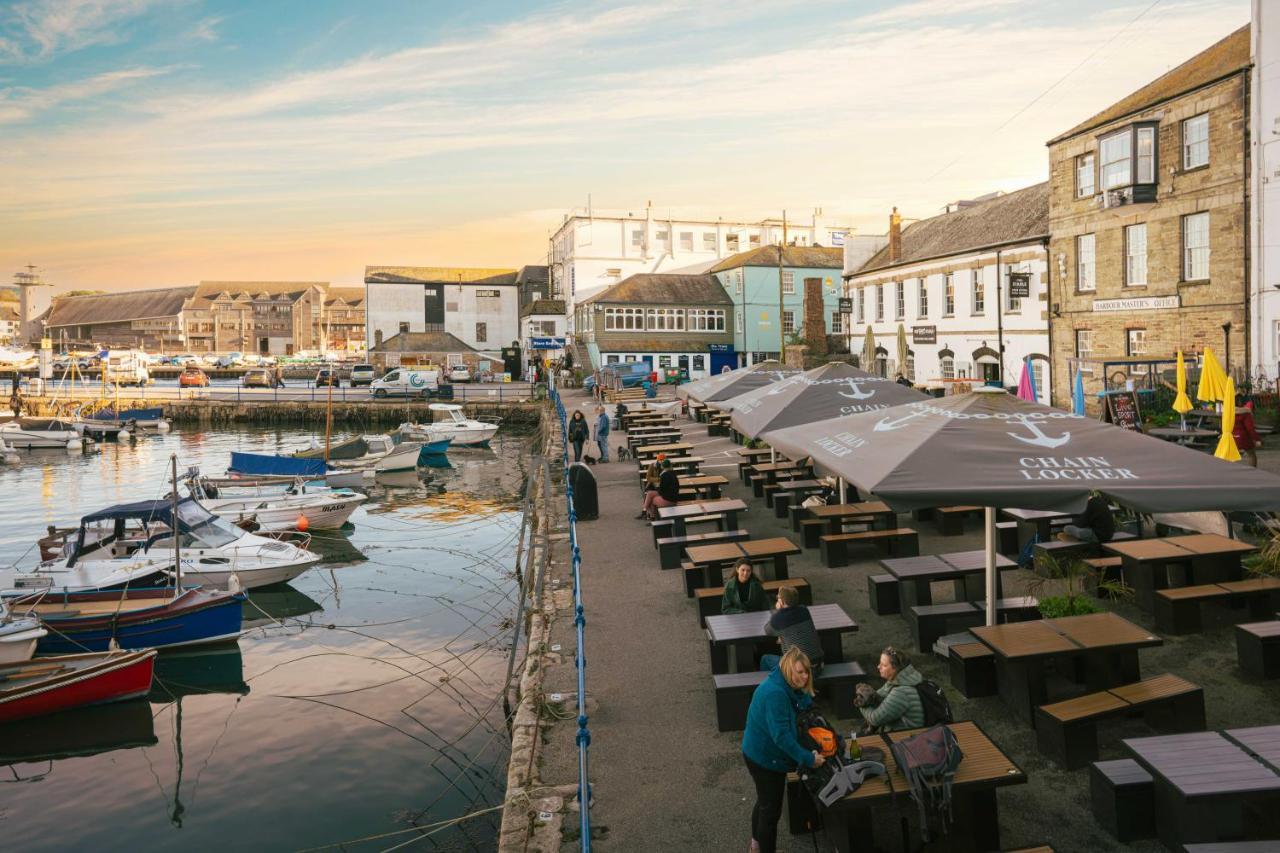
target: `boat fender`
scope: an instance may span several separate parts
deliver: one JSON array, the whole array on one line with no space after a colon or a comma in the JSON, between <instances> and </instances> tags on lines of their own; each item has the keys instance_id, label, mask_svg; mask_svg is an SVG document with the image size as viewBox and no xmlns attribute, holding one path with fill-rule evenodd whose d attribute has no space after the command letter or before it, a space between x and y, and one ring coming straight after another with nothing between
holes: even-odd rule
<instances>
[{"instance_id":1,"label":"boat fender","mask_svg":"<svg viewBox=\"0 0 1280 853\"><path fill-rule=\"evenodd\" d=\"M237 573L232 572L228 579L228 591L233 594L240 594L243 590L243 586Z\"/></svg>"},{"instance_id":2,"label":"boat fender","mask_svg":"<svg viewBox=\"0 0 1280 853\"><path fill-rule=\"evenodd\" d=\"M170 431L170 424L166 420L162 419L157 422L156 428L161 433Z\"/></svg>"},{"instance_id":3,"label":"boat fender","mask_svg":"<svg viewBox=\"0 0 1280 853\"><path fill-rule=\"evenodd\" d=\"M79 439L70 439L66 445L66 449L73 452L82 450L84 446L83 442Z\"/></svg>"},{"instance_id":4,"label":"boat fender","mask_svg":"<svg viewBox=\"0 0 1280 853\"><path fill-rule=\"evenodd\" d=\"M296 523L296 529L301 532L306 532L309 528L309 520L305 515L300 515Z\"/></svg>"},{"instance_id":5,"label":"boat fender","mask_svg":"<svg viewBox=\"0 0 1280 853\"><path fill-rule=\"evenodd\" d=\"M123 441L127 441L131 439L132 435L130 431L126 428L122 428L118 434L118 439Z\"/></svg>"}]
</instances>

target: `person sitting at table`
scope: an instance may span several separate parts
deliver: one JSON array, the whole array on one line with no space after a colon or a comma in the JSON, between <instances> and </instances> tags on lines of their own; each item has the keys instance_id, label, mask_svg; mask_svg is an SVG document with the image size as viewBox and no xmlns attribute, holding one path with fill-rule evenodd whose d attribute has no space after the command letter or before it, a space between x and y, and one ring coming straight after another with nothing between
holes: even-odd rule
<instances>
[{"instance_id":1,"label":"person sitting at table","mask_svg":"<svg viewBox=\"0 0 1280 853\"><path fill-rule=\"evenodd\" d=\"M886 681L877 691L864 682L856 685L855 702L868 728L882 732L918 728L924 726L924 708L917 687L924 679L911 663L908 655L888 645L882 652L878 667L879 674Z\"/></svg>"},{"instance_id":2,"label":"person sitting at table","mask_svg":"<svg viewBox=\"0 0 1280 853\"><path fill-rule=\"evenodd\" d=\"M751 813L751 840L749 850L753 853L774 853L777 848L777 826L782 814L787 773L799 767L820 767L825 759L816 751L807 749L798 742L798 713L812 706L814 692L814 676L811 663L798 648L792 648L781 659L779 665L754 692L749 706L742 744L742 754L756 791L756 800Z\"/></svg>"},{"instance_id":3,"label":"person sitting at table","mask_svg":"<svg viewBox=\"0 0 1280 853\"><path fill-rule=\"evenodd\" d=\"M768 607L763 584L754 573L752 562L744 558L737 563L731 576L725 583L721 604L721 614L733 614L764 611Z\"/></svg>"},{"instance_id":4,"label":"person sitting at table","mask_svg":"<svg viewBox=\"0 0 1280 853\"><path fill-rule=\"evenodd\" d=\"M1256 448L1262 445L1261 439L1256 429L1253 413L1253 406L1252 401L1246 401L1243 396L1236 396L1236 412L1233 430L1233 437L1241 456L1241 461L1256 468L1258 464Z\"/></svg>"},{"instance_id":5,"label":"person sitting at table","mask_svg":"<svg viewBox=\"0 0 1280 853\"><path fill-rule=\"evenodd\" d=\"M778 637L783 654L794 648L799 648L808 658L815 674L820 673L824 662L821 642L808 608L799 603L799 592L790 586L778 589L774 610L765 628L765 634ZM777 668L780 659L778 655L766 654L761 657L761 670L770 671Z\"/></svg>"},{"instance_id":6,"label":"person sitting at table","mask_svg":"<svg viewBox=\"0 0 1280 853\"><path fill-rule=\"evenodd\" d=\"M640 517L656 520L657 516L656 508L674 506L678 501L680 488L678 474L672 466L671 461L664 457L660 464L660 474L656 490L645 492L645 501L643 510Z\"/></svg>"},{"instance_id":7,"label":"person sitting at table","mask_svg":"<svg viewBox=\"0 0 1280 853\"><path fill-rule=\"evenodd\" d=\"M1115 534L1115 522L1106 499L1099 492L1095 491L1091 493L1083 513L1073 517L1072 522L1064 527L1063 531L1058 534L1058 539L1067 542L1087 542L1100 543L1110 541Z\"/></svg>"},{"instance_id":8,"label":"person sitting at table","mask_svg":"<svg viewBox=\"0 0 1280 853\"><path fill-rule=\"evenodd\" d=\"M642 488L643 492L641 517L647 518L648 514L644 509L644 500L646 500L649 492L657 490L660 479L661 471L661 464L666 458L665 454L659 453L655 457L648 465L645 470Z\"/></svg>"}]
</instances>

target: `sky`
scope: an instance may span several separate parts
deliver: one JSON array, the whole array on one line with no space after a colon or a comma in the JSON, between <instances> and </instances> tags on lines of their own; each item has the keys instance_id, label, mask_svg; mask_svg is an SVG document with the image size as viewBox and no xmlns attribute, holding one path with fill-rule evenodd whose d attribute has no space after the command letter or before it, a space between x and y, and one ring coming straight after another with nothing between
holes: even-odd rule
<instances>
[{"instance_id":1,"label":"sky","mask_svg":"<svg viewBox=\"0 0 1280 853\"><path fill-rule=\"evenodd\" d=\"M135 289L220 280L317 280L359 285L366 264L513 267L545 262L547 239L570 210L594 207L754 219L782 213L804 220L815 209L864 233L883 233L893 205L909 218L933 216L949 201L1026 186L1047 177L1047 141L1248 22L1249 0L820 0L549 2L344 0L3 0L0 13L0 280L32 263L59 292L72 288Z\"/></svg>"}]
</instances>

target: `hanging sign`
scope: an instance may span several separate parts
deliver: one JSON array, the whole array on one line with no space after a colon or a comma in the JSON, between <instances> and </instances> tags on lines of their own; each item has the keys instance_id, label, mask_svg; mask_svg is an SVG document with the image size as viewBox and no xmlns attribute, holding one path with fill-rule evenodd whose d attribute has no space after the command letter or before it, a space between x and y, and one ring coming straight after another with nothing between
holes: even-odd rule
<instances>
[{"instance_id":1,"label":"hanging sign","mask_svg":"<svg viewBox=\"0 0 1280 853\"><path fill-rule=\"evenodd\" d=\"M912 340L913 344L935 344L937 340L936 330L936 326L912 326Z\"/></svg>"},{"instance_id":2,"label":"hanging sign","mask_svg":"<svg viewBox=\"0 0 1280 853\"><path fill-rule=\"evenodd\" d=\"M1030 298L1030 273L1021 272L1009 272L1009 294L1010 298Z\"/></svg>"},{"instance_id":3,"label":"hanging sign","mask_svg":"<svg viewBox=\"0 0 1280 853\"><path fill-rule=\"evenodd\" d=\"M844 314L853 314L853 302L852 298L846 297L841 297L839 300L839 313Z\"/></svg>"}]
</instances>

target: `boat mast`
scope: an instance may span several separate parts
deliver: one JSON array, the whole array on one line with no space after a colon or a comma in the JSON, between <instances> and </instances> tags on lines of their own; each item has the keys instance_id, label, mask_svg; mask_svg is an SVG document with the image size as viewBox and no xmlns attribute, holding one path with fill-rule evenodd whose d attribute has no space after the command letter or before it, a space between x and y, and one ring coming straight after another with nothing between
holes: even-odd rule
<instances>
[{"instance_id":1,"label":"boat mast","mask_svg":"<svg viewBox=\"0 0 1280 853\"><path fill-rule=\"evenodd\" d=\"M175 601L181 592L181 573L178 510L179 499L176 462L176 454L171 454L171 471L172 493L171 524L174 547L174 558L175 580L174 595Z\"/></svg>"},{"instance_id":2,"label":"boat mast","mask_svg":"<svg viewBox=\"0 0 1280 853\"><path fill-rule=\"evenodd\" d=\"M332 383L334 378L332 371L327 386L328 393L327 400L325 434L325 448L324 461L327 470L329 465L330 455L331 429L332 421L332 393L333 387Z\"/></svg>"}]
</instances>

